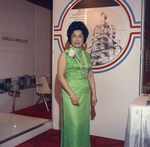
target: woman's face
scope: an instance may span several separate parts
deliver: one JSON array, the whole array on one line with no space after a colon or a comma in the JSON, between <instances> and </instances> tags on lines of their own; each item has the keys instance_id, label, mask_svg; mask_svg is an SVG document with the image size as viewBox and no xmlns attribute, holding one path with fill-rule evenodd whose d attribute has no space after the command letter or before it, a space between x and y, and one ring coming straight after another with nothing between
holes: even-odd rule
<instances>
[{"instance_id":1,"label":"woman's face","mask_svg":"<svg viewBox=\"0 0 150 147\"><path fill-rule=\"evenodd\" d=\"M77 30L73 31L73 32L71 36L71 45L75 47L76 48L80 49L82 46L84 42L84 35L83 35L81 30Z\"/></svg>"}]
</instances>

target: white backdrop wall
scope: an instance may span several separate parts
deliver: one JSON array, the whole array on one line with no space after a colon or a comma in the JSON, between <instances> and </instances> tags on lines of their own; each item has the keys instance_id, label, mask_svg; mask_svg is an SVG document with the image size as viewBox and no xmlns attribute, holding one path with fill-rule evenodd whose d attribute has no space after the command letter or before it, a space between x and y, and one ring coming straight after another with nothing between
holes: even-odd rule
<instances>
[{"instance_id":1,"label":"white backdrop wall","mask_svg":"<svg viewBox=\"0 0 150 147\"><path fill-rule=\"evenodd\" d=\"M122 45L123 50L126 50L126 53L119 58L120 55L117 56L118 60L116 62L115 59L111 62L113 64L106 63L107 67L106 68L99 65L93 65L94 77L95 77L98 102L96 106L91 108L91 113L90 130L92 135L124 140L127 118L129 104L139 95L139 91L140 67L140 47L141 41L140 37L141 29L141 0L117 0L113 2L118 3L119 6L106 7L100 8L95 7L91 8L85 8L71 9L81 1L78 0L55 0L53 4L53 18L54 16L53 25L54 32L53 45L53 105L52 111L53 113L53 129L61 129L60 124L61 120L60 116L61 104L61 86L56 77L57 71L57 61L60 54L64 49L67 40L66 34L66 30L69 24L70 23L75 20L83 20L87 26L90 31L93 24L90 22L95 22L95 26L100 24L96 24L98 18L93 15L97 15L97 9L99 12L103 12L107 11L107 20L109 23L113 22L113 25L119 30L123 29L126 31L119 34L116 38L121 38L120 40L124 41L124 45ZM89 47L91 42L87 41L87 52L91 53L90 52ZM92 17L90 17L90 11L92 11ZM113 20L109 20L112 15ZM117 22L117 18L118 19L123 20ZM110 15L109 12L115 12ZM101 0L101 4L105 1ZM123 23L120 25L121 21Z\"/></svg>"},{"instance_id":2,"label":"white backdrop wall","mask_svg":"<svg viewBox=\"0 0 150 147\"><path fill-rule=\"evenodd\" d=\"M9 41L0 41L0 79L9 78L16 78L17 76L21 76L26 74L33 75L50 75L50 65L51 67L50 58L50 42L51 38L50 31L50 25L51 11L42 7L33 4L24 0L14 0L16 1L8 0L0 0L0 34L4 35L6 34L10 36L21 37L27 38L29 43L28 45L23 44L19 43L14 44ZM36 94L34 91L34 87L30 89L21 90L20 98L19 96L16 100L16 105L15 110L16 110L33 105L36 100ZM12 112L12 97L9 96L8 93L0 94L0 112ZM35 96L35 101L34 99Z\"/></svg>"}]
</instances>

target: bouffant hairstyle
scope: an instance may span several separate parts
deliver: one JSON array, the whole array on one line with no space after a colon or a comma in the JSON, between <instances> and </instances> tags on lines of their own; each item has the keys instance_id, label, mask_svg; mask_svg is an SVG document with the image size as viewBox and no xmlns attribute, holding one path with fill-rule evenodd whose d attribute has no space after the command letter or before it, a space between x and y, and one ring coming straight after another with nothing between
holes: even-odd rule
<instances>
[{"instance_id":1,"label":"bouffant hairstyle","mask_svg":"<svg viewBox=\"0 0 150 147\"><path fill-rule=\"evenodd\" d=\"M71 36L73 32L73 31L77 30L81 30L84 37L84 44L86 42L89 32L87 28L83 22L79 21L76 21L72 22L68 28L67 33L68 41L71 45Z\"/></svg>"}]
</instances>

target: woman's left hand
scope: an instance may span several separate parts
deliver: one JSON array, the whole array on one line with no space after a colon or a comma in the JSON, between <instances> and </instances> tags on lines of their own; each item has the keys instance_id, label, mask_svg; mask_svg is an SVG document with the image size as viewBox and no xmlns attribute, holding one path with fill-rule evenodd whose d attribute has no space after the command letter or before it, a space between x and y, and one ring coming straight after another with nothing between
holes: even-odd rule
<instances>
[{"instance_id":1,"label":"woman's left hand","mask_svg":"<svg viewBox=\"0 0 150 147\"><path fill-rule=\"evenodd\" d=\"M92 106L95 106L97 102L97 98L94 96L92 96Z\"/></svg>"}]
</instances>

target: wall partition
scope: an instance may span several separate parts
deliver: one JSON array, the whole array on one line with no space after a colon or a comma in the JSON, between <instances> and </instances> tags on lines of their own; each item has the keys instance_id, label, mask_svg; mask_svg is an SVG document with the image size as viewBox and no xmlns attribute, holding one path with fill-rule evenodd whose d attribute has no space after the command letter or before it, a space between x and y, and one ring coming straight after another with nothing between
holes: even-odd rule
<instances>
[{"instance_id":1,"label":"wall partition","mask_svg":"<svg viewBox=\"0 0 150 147\"><path fill-rule=\"evenodd\" d=\"M44 75L50 75L51 71L51 30L51 10L45 8L34 4L25 0L16 0L14 1L10 0L5 1L0 1L0 20L1 18L0 27L0 79L9 79L21 77L24 75L33 75L37 76ZM39 97L36 93L35 88L30 88L26 89L22 89L20 96L16 100L16 106L15 110L21 109L32 105L36 102ZM9 96L7 92L0 94L0 112L11 112L12 108L13 98ZM1 86L0 89L1 91Z\"/></svg>"},{"instance_id":2,"label":"wall partition","mask_svg":"<svg viewBox=\"0 0 150 147\"><path fill-rule=\"evenodd\" d=\"M89 36L87 42L87 47L86 51L90 54L92 63L92 67L96 83L96 87L98 102L96 106L91 108L91 115L90 128L91 134L99 136L124 140L127 119L128 109L129 104L139 95L140 83L140 74L141 66L140 68L141 36L141 26L142 0L88 0L64 0L66 1L59 0L55 0L53 4L53 34L54 32L53 41L53 128L60 129L61 115L60 117L61 107L61 86L56 77L57 69L57 61L60 54L63 51L67 48L67 39L66 32L68 27L71 22L76 21L83 21L87 26L89 30Z\"/></svg>"},{"instance_id":3,"label":"wall partition","mask_svg":"<svg viewBox=\"0 0 150 147\"><path fill-rule=\"evenodd\" d=\"M24 1L18 1L20 0L14 1L16 2L9 0L5 1L0 1L0 17L2 21L0 23L0 33L1 37L0 46L0 69L1 67L0 77L1 79L8 78L15 78L18 76L23 76L24 74L28 74L33 75L34 73L34 44L35 40L34 39L35 33L34 26L35 22L34 17L34 5L32 5L28 2ZM25 105L29 105L33 103L33 99L25 100L32 95L33 97L33 89L29 89L27 90L22 90L21 95L21 97L17 99L16 104L16 108L20 109L21 108ZM0 94L0 111L3 112L11 112L12 110L12 97L9 96L8 93L3 93L5 94ZM26 40L26 42L22 42L18 39ZM3 39L4 37L9 39Z\"/></svg>"}]
</instances>

